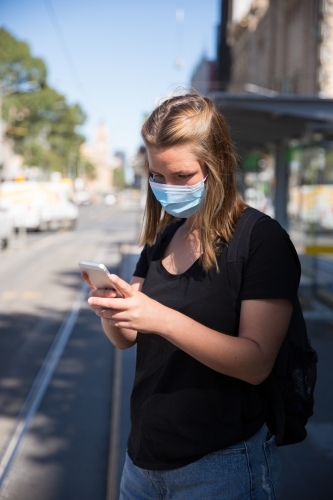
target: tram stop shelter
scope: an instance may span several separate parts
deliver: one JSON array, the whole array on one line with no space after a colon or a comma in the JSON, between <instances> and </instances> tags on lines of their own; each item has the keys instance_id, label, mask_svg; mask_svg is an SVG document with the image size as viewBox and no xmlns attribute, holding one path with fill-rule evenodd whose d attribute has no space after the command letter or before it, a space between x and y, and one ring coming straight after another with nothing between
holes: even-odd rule
<instances>
[{"instance_id":1,"label":"tram stop shelter","mask_svg":"<svg viewBox=\"0 0 333 500\"><path fill-rule=\"evenodd\" d=\"M275 201L275 217L283 227L287 229L288 166L286 159L286 149L291 140L296 139L310 144L314 135L320 133L324 135L333 137L333 99L322 98L317 96L299 95L277 95L271 96L252 94L234 94L226 92L218 92L208 95L225 117L229 125L232 139L241 158L245 154L254 150L270 150L275 152L275 178L276 182Z\"/></svg>"}]
</instances>

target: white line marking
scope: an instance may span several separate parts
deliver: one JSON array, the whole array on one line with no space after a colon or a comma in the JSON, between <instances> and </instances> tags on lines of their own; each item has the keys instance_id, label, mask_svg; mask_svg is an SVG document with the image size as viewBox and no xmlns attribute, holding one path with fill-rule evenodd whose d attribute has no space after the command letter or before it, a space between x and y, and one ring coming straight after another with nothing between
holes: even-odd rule
<instances>
[{"instance_id":1,"label":"white line marking","mask_svg":"<svg viewBox=\"0 0 333 500\"><path fill-rule=\"evenodd\" d=\"M119 451L120 425L121 403L122 358L122 351L114 347L114 358L113 381L111 417L111 422L109 446L109 456L107 482L107 491L106 500L116 500L116 498L118 487L118 473Z\"/></svg>"},{"instance_id":2,"label":"white line marking","mask_svg":"<svg viewBox=\"0 0 333 500\"><path fill-rule=\"evenodd\" d=\"M39 371L17 418L12 432L4 449L2 456L0 456L0 490L18 452L32 420L37 411L61 357L79 315L82 304L85 300L89 286L84 282L70 311L65 318L57 333L53 342ZM98 261L103 259L105 252L105 248L100 248L97 252L94 260Z\"/></svg>"},{"instance_id":3,"label":"white line marking","mask_svg":"<svg viewBox=\"0 0 333 500\"><path fill-rule=\"evenodd\" d=\"M71 310L60 327L44 361L33 384L17 418L16 423L9 439L0 463L0 489L8 472L19 449L23 439L38 408L60 359L68 340L77 320L81 308L89 287L85 282L81 288L73 305Z\"/></svg>"}]
</instances>

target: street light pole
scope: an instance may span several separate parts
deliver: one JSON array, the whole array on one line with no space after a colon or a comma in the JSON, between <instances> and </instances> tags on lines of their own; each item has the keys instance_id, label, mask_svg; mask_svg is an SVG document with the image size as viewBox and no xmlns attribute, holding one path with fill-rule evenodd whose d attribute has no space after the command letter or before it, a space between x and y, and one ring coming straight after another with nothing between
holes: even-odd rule
<instances>
[{"instance_id":1,"label":"street light pole","mask_svg":"<svg viewBox=\"0 0 333 500\"><path fill-rule=\"evenodd\" d=\"M3 84L1 80L0 83L0 170L1 168L0 174L2 178L3 162L3 139L2 134L3 136L2 116L3 95ZM1 179L0 177L0 181L1 183Z\"/></svg>"},{"instance_id":2,"label":"street light pole","mask_svg":"<svg viewBox=\"0 0 333 500\"><path fill-rule=\"evenodd\" d=\"M14 93L17 92L17 88L12 86L12 87L5 88L1 79L0 81L0 164L2 172L1 176L2 178L4 167L4 160L3 149L4 151L3 144L3 133L4 129L3 124L3 97Z\"/></svg>"}]
</instances>

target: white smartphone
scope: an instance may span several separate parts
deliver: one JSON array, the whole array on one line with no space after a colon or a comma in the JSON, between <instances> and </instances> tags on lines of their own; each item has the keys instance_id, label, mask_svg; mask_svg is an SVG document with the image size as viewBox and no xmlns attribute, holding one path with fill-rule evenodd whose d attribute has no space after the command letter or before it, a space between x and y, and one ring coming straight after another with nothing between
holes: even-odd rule
<instances>
[{"instance_id":1,"label":"white smartphone","mask_svg":"<svg viewBox=\"0 0 333 500\"><path fill-rule=\"evenodd\" d=\"M113 289L117 292L118 296L122 297L121 293L116 288L110 281L109 278L110 273L104 264L95 262L87 261L81 261L79 264L80 269L85 272L88 276L91 282L99 289Z\"/></svg>"}]
</instances>

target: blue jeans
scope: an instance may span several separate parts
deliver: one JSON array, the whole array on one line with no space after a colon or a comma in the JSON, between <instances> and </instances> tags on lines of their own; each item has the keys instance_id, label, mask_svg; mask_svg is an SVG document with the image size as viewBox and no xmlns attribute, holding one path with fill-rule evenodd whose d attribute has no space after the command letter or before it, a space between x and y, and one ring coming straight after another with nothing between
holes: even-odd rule
<instances>
[{"instance_id":1,"label":"blue jeans","mask_svg":"<svg viewBox=\"0 0 333 500\"><path fill-rule=\"evenodd\" d=\"M257 434L247 440L219 451L208 454L201 459L186 466L172 470L162 471L155 471L142 469L135 466L127 454L120 487L120 500L261 500L275 500L279 498L281 483L281 473L277 447L274 435L267 440L267 427L263 426Z\"/></svg>"}]
</instances>

